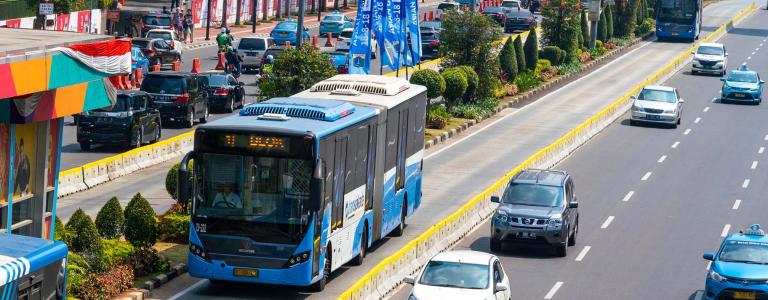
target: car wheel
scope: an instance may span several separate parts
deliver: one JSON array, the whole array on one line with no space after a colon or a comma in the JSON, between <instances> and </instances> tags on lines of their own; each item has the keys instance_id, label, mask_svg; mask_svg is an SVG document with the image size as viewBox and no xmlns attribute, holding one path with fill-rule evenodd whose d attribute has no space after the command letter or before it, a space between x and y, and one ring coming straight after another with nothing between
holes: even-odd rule
<instances>
[{"instance_id":1,"label":"car wheel","mask_svg":"<svg viewBox=\"0 0 768 300\"><path fill-rule=\"evenodd\" d=\"M161 137L161 128L159 124L158 125L155 131L155 136L152 142L152 143L156 143L156 142L160 141Z\"/></svg>"},{"instance_id":2,"label":"car wheel","mask_svg":"<svg viewBox=\"0 0 768 300\"><path fill-rule=\"evenodd\" d=\"M86 142L83 142L79 143L79 144L82 151L87 151L91 150L91 144Z\"/></svg>"},{"instance_id":3,"label":"car wheel","mask_svg":"<svg viewBox=\"0 0 768 300\"><path fill-rule=\"evenodd\" d=\"M566 236L566 242L561 245L557 245L555 248L555 255L558 257L566 257L567 255L567 246L570 242L569 240L569 236Z\"/></svg>"},{"instance_id":4,"label":"car wheel","mask_svg":"<svg viewBox=\"0 0 768 300\"><path fill-rule=\"evenodd\" d=\"M362 237L360 241L360 251L357 257L356 257L352 260L352 264L356 266L359 266L363 264L367 249L367 228L365 228Z\"/></svg>"},{"instance_id":5,"label":"car wheel","mask_svg":"<svg viewBox=\"0 0 768 300\"><path fill-rule=\"evenodd\" d=\"M195 116L194 111L192 108L191 110L189 110L187 118L184 122L184 126L187 128L192 128L194 125L194 120Z\"/></svg>"},{"instance_id":6,"label":"car wheel","mask_svg":"<svg viewBox=\"0 0 768 300\"><path fill-rule=\"evenodd\" d=\"M206 123L208 119L209 115L209 110L208 105L205 105L205 109L203 115L199 120L200 123Z\"/></svg>"},{"instance_id":7,"label":"car wheel","mask_svg":"<svg viewBox=\"0 0 768 300\"><path fill-rule=\"evenodd\" d=\"M225 108L225 112L230 113L234 111L235 107L234 103L235 101L233 97L229 102L228 100L228 104Z\"/></svg>"},{"instance_id":8,"label":"car wheel","mask_svg":"<svg viewBox=\"0 0 768 300\"><path fill-rule=\"evenodd\" d=\"M578 220L578 216L574 225L574 230L571 234L571 236L569 240L568 241L568 246L575 246L578 232L578 225L579 227Z\"/></svg>"},{"instance_id":9,"label":"car wheel","mask_svg":"<svg viewBox=\"0 0 768 300\"><path fill-rule=\"evenodd\" d=\"M143 143L142 139L143 135L143 131L140 129L136 131L135 135L135 139L134 148L139 148L141 147Z\"/></svg>"},{"instance_id":10,"label":"car wheel","mask_svg":"<svg viewBox=\"0 0 768 300\"><path fill-rule=\"evenodd\" d=\"M392 236L397 237L401 236L404 232L406 218L407 212L407 198L403 201L401 217L401 221L398 227L393 231L392 232Z\"/></svg>"},{"instance_id":11,"label":"car wheel","mask_svg":"<svg viewBox=\"0 0 768 300\"><path fill-rule=\"evenodd\" d=\"M326 247L326 255L325 264L323 270L322 277L315 283L311 286L311 290L315 292L320 292L324 290L326 284L331 271L331 260L332 258L330 249Z\"/></svg>"},{"instance_id":12,"label":"car wheel","mask_svg":"<svg viewBox=\"0 0 768 300\"><path fill-rule=\"evenodd\" d=\"M501 251L502 247L502 242L499 240L492 238L490 240L490 248L491 252L497 252Z\"/></svg>"}]
</instances>

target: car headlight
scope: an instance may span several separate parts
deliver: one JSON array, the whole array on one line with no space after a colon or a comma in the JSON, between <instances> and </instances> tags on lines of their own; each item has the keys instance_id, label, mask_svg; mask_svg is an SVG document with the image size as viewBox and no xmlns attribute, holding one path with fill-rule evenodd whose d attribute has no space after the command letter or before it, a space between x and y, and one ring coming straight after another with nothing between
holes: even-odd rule
<instances>
[{"instance_id":1,"label":"car headlight","mask_svg":"<svg viewBox=\"0 0 768 300\"><path fill-rule=\"evenodd\" d=\"M632 108L633 111L636 112L643 112L643 108L642 107L633 105Z\"/></svg>"},{"instance_id":2,"label":"car headlight","mask_svg":"<svg viewBox=\"0 0 768 300\"><path fill-rule=\"evenodd\" d=\"M724 83L722 87L722 89L730 89L730 86L726 83Z\"/></svg>"},{"instance_id":3,"label":"car headlight","mask_svg":"<svg viewBox=\"0 0 768 300\"><path fill-rule=\"evenodd\" d=\"M664 110L664 113L669 114L675 113L677 111L674 109L670 109L668 110Z\"/></svg>"},{"instance_id":4,"label":"car headlight","mask_svg":"<svg viewBox=\"0 0 768 300\"><path fill-rule=\"evenodd\" d=\"M749 88L751 89L749 90L754 91L758 90L758 86L754 86Z\"/></svg>"},{"instance_id":5,"label":"car headlight","mask_svg":"<svg viewBox=\"0 0 768 300\"><path fill-rule=\"evenodd\" d=\"M710 271L710 275L709 273L710 278L714 280L719 282L723 282L727 280L726 278L714 271Z\"/></svg>"},{"instance_id":6,"label":"car headlight","mask_svg":"<svg viewBox=\"0 0 768 300\"><path fill-rule=\"evenodd\" d=\"M497 214L496 217L497 220L503 223L506 223L508 220L508 216L505 214Z\"/></svg>"},{"instance_id":7,"label":"car headlight","mask_svg":"<svg viewBox=\"0 0 768 300\"><path fill-rule=\"evenodd\" d=\"M562 225L563 224L563 220L560 218L551 218L548 220L547 227L552 228L559 229Z\"/></svg>"}]
</instances>

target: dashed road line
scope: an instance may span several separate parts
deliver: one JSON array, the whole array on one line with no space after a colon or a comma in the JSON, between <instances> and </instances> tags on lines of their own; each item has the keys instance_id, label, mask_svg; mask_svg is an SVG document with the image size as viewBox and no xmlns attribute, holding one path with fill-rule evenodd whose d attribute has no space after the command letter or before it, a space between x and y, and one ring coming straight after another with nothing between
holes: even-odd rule
<instances>
[{"instance_id":1,"label":"dashed road line","mask_svg":"<svg viewBox=\"0 0 768 300\"><path fill-rule=\"evenodd\" d=\"M622 202L628 202L630 198L634 195L634 191L629 191L624 197L622 200Z\"/></svg>"},{"instance_id":2,"label":"dashed road line","mask_svg":"<svg viewBox=\"0 0 768 300\"><path fill-rule=\"evenodd\" d=\"M708 106L704 108L703 111L704 112L708 112L710 108L709 106Z\"/></svg>"},{"instance_id":3,"label":"dashed road line","mask_svg":"<svg viewBox=\"0 0 768 300\"><path fill-rule=\"evenodd\" d=\"M721 233L721 237L725 237L729 233L731 226L730 224L725 224L725 225Z\"/></svg>"},{"instance_id":4,"label":"dashed road line","mask_svg":"<svg viewBox=\"0 0 768 300\"><path fill-rule=\"evenodd\" d=\"M646 181L652 174L652 172L648 171L650 172L645 173L641 179L642 181Z\"/></svg>"},{"instance_id":5,"label":"dashed road line","mask_svg":"<svg viewBox=\"0 0 768 300\"><path fill-rule=\"evenodd\" d=\"M765 149L764 147L760 147L758 151L758 154L763 154Z\"/></svg>"},{"instance_id":6,"label":"dashed road line","mask_svg":"<svg viewBox=\"0 0 768 300\"><path fill-rule=\"evenodd\" d=\"M759 161L753 161L751 166L750 168L754 170L755 169L757 168L758 162Z\"/></svg>"},{"instance_id":7,"label":"dashed road line","mask_svg":"<svg viewBox=\"0 0 768 300\"><path fill-rule=\"evenodd\" d=\"M698 117L694 120L694 123L699 123L701 119L702 118Z\"/></svg>"},{"instance_id":8,"label":"dashed road line","mask_svg":"<svg viewBox=\"0 0 768 300\"><path fill-rule=\"evenodd\" d=\"M554 285L550 290L544 297L544 299L552 299L563 284L563 282L561 281L559 281L554 284Z\"/></svg>"},{"instance_id":9,"label":"dashed road line","mask_svg":"<svg viewBox=\"0 0 768 300\"><path fill-rule=\"evenodd\" d=\"M603 223L601 226L602 229L606 229L611 223L614 219L616 217L612 216L609 216Z\"/></svg>"},{"instance_id":10,"label":"dashed road line","mask_svg":"<svg viewBox=\"0 0 768 300\"><path fill-rule=\"evenodd\" d=\"M750 182L750 179L745 179L742 185L742 188L746 188L745 189L749 186Z\"/></svg>"},{"instance_id":11,"label":"dashed road line","mask_svg":"<svg viewBox=\"0 0 768 300\"><path fill-rule=\"evenodd\" d=\"M751 56L750 56L746 59L749 60L751 59ZM746 63L746 62L745 61L745 63Z\"/></svg>"},{"instance_id":12,"label":"dashed road line","mask_svg":"<svg viewBox=\"0 0 768 300\"><path fill-rule=\"evenodd\" d=\"M686 129L683 134L686 135L688 135L691 131L691 129Z\"/></svg>"},{"instance_id":13,"label":"dashed road line","mask_svg":"<svg viewBox=\"0 0 768 300\"><path fill-rule=\"evenodd\" d=\"M739 207L741 203L741 200L736 199L732 207L732 210L738 210Z\"/></svg>"},{"instance_id":14,"label":"dashed road line","mask_svg":"<svg viewBox=\"0 0 768 300\"><path fill-rule=\"evenodd\" d=\"M677 147L680 143L681 142L677 141L672 144L671 148L677 148Z\"/></svg>"},{"instance_id":15,"label":"dashed road line","mask_svg":"<svg viewBox=\"0 0 768 300\"><path fill-rule=\"evenodd\" d=\"M755 53L756 52L752 52L751 55L754 55Z\"/></svg>"},{"instance_id":16,"label":"dashed road line","mask_svg":"<svg viewBox=\"0 0 768 300\"><path fill-rule=\"evenodd\" d=\"M660 163L664 162L667 157L666 155L662 155L658 160L657 162Z\"/></svg>"},{"instance_id":17,"label":"dashed road line","mask_svg":"<svg viewBox=\"0 0 768 300\"><path fill-rule=\"evenodd\" d=\"M585 246L575 259L575 261L582 261L591 248L591 246Z\"/></svg>"},{"instance_id":18,"label":"dashed road line","mask_svg":"<svg viewBox=\"0 0 768 300\"><path fill-rule=\"evenodd\" d=\"M767 133L764 137L764 141L768 141L768 135Z\"/></svg>"}]
</instances>

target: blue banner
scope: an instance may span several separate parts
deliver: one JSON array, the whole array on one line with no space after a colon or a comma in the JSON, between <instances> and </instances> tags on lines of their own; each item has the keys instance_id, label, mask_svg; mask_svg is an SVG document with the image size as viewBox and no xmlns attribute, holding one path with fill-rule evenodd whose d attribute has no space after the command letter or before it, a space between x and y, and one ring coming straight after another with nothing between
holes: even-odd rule
<instances>
[{"instance_id":1,"label":"blue banner","mask_svg":"<svg viewBox=\"0 0 768 300\"><path fill-rule=\"evenodd\" d=\"M406 54L410 59L406 61L409 66L413 66L420 61L422 52L421 45L421 40L419 23L419 19L418 0L405 0L405 12L407 20L408 29L410 33L411 48L409 53Z\"/></svg>"},{"instance_id":2,"label":"blue banner","mask_svg":"<svg viewBox=\"0 0 768 300\"><path fill-rule=\"evenodd\" d=\"M370 70L371 48L371 12L372 0L359 0L356 20L353 35L351 39L350 52L350 60L351 60L349 73L353 74L368 74Z\"/></svg>"},{"instance_id":3,"label":"blue banner","mask_svg":"<svg viewBox=\"0 0 768 300\"><path fill-rule=\"evenodd\" d=\"M385 34L385 44L387 53L389 56L389 67L394 70L398 69L401 64L402 42L405 40L403 36L404 31L403 28L403 22L402 18L403 14L402 0L388 0L387 6Z\"/></svg>"},{"instance_id":4,"label":"blue banner","mask_svg":"<svg viewBox=\"0 0 768 300\"><path fill-rule=\"evenodd\" d=\"M379 56L381 66L388 66L392 65L391 60L386 50L385 34L386 30L386 23L385 23L387 12L387 0L373 0L372 17L372 23L373 39L375 37L376 47L370 51L378 51L378 58Z\"/></svg>"}]
</instances>

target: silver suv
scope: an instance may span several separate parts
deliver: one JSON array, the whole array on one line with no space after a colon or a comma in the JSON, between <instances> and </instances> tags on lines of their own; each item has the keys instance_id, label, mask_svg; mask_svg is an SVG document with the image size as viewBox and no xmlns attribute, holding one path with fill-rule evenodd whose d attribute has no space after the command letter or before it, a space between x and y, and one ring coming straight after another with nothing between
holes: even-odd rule
<instances>
[{"instance_id":1,"label":"silver suv","mask_svg":"<svg viewBox=\"0 0 768 300\"><path fill-rule=\"evenodd\" d=\"M246 70L252 69L255 70L260 68L263 55L268 48L275 45L275 41L271 38L267 37L244 37L240 39L237 49L243 60L242 64L242 68Z\"/></svg>"},{"instance_id":2,"label":"silver suv","mask_svg":"<svg viewBox=\"0 0 768 300\"><path fill-rule=\"evenodd\" d=\"M494 252L502 250L502 243L513 243L531 245L541 245L554 248L556 255L565 258L567 251L567 247L575 245L578 229L578 204L574 190L573 180L565 171L553 170L526 169L515 175L505 190L501 198L495 196L491 197L491 201L499 204L491 223L490 249Z\"/></svg>"}]
</instances>

